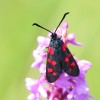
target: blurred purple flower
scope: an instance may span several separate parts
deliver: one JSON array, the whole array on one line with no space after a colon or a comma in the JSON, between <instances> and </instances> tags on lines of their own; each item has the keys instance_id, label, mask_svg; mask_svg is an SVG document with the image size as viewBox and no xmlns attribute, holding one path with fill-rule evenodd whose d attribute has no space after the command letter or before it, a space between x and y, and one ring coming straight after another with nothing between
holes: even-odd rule
<instances>
[{"instance_id":1,"label":"blurred purple flower","mask_svg":"<svg viewBox=\"0 0 100 100\"><path fill-rule=\"evenodd\" d=\"M33 56L35 60L32 65L31 67L34 68L38 68L40 72L40 76L38 80L30 78L26 78L26 86L28 90L31 94L28 96L28 100L42 100L43 97L47 99L45 100L88 100L92 97L91 96L89 93L89 89L86 82L85 77L85 75L88 69L92 66L91 62L84 60L79 60L75 58L79 67L80 71L80 75L77 77L68 76L66 73L62 72L60 76L54 83L50 83L46 80L45 76L46 70L46 64L44 63L46 59L47 55L47 53L45 51L46 47L49 45L50 39L45 37L39 36L37 40L38 42L38 46L33 52ZM67 33L68 23L64 22L65 23L62 23L61 27L59 27L56 33L57 33L58 37L62 37L61 38L66 44L70 44L68 43L78 46L82 46L83 44L75 41L76 38L74 33L72 33L68 35L67 34ZM50 36L50 33L48 33L48 36ZM67 38L66 39L66 34L67 36ZM42 99L41 97L42 95Z\"/></svg>"}]
</instances>

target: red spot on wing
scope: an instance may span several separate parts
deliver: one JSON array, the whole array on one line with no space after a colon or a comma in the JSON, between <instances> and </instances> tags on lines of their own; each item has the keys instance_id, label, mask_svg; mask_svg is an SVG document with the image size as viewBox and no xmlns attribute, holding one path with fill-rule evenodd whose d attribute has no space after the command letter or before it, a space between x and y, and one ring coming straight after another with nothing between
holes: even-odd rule
<instances>
[{"instance_id":1,"label":"red spot on wing","mask_svg":"<svg viewBox=\"0 0 100 100\"><path fill-rule=\"evenodd\" d=\"M54 53L54 49L53 48L49 46L48 49L48 54L49 52L52 56Z\"/></svg>"},{"instance_id":2,"label":"red spot on wing","mask_svg":"<svg viewBox=\"0 0 100 100\"><path fill-rule=\"evenodd\" d=\"M52 56L54 54L54 50L55 49L51 48L50 53Z\"/></svg>"},{"instance_id":3,"label":"red spot on wing","mask_svg":"<svg viewBox=\"0 0 100 100\"><path fill-rule=\"evenodd\" d=\"M50 51L50 45L48 48L48 54Z\"/></svg>"},{"instance_id":4,"label":"red spot on wing","mask_svg":"<svg viewBox=\"0 0 100 100\"><path fill-rule=\"evenodd\" d=\"M52 65L56 66L55 65L57 64L56 61L52 61Z\"/></svg>"},{"instance_id":5,"label":"red spot on wing","mask_svg":"<svg viewBox=\"0 0 100 100\"><path fill-rule=\"evenodd\" d=\"M72 62L70 65L69 72L71 73L73 69L74 66L75 68L75 62Z\"/></svg>"},{"instance_id":6,"label":"red spot on wing","mask_svg":"<svg viewBox=\"0 0 100 100\"><path fill-rule=\"evenodd\" d=\"M51 59L49 57L47 61L50 63L51 63Z\"/></svg>"},{"instance_id":7,"label":"red spot on wing","mask_svg":"<svg viewBox=\"0 0 100 100\"><path fill-rule=\"evenodd\" d=\"M54 77L55 76L58 74L55 72L52 73Z\"/></svg>"},{"instance_id":8,"label":"red spot on wing","mask_svg":"<svg viewBox=\"0 0 100 100\"><path fill-rule=\"evenodd\" d=\"M69 62L69 58L66 57L64 60L64 62Z\"/></svg>"},{"instance_id":9,"label":"red spot on wing","mask_svg":"<svg viewBox=\"0 0 100 100\"><path fill-rule=\"evenodd\" d=\"M48 68L48 72L51 73L53 72L53 69L52 68Z\"/></svg>"},{"instance_id":10,"label":"red spot on wing","mask_svg":"<svg viewBox=\"0 0 100 100\"><path fill-rule=\"evenodd\" d=\"M75 62L72 62L71 65L71 67L75 67Z\"/></svg>"},{"instance_id":11,"label":"red spot on wing","mask_svg":"<svg viewBox=\"0 0 100 100\"><path fill-rule=\"evenodd\" d=\"M71 69L70 67L69 72L72 72L72 68Z\"/></svg>"},{"instance_id":12,"label":"red spot on wing","mask_svg":"<svg viewBox=\"0 0 100 100\"><path fill-rule=\"evenodd\" d=\"M57 64L56 61L52 61L52 59L48 58L48 60L47 61L51 64L55 66Z\"/></svg>"},{"instance_id":13,"label":"red spot on wing","mask_svg":"<svg viewBox=\"0 0 100 100\"><path fill-rule=\"evenodd\" d=\"M61 47L63 52L64 50L65 52L66 48L67 48L65 43L63 43Z\"/></svg>"},{"instance_id":14,"label":"red spot on wing","mask_svg":"<svg viewBox=\"0 0 100 100\"><path fill-rule=\"evenodd\" d=\"M72 56L69 52L68 57L69 58Z\"/></svg>"}]
</instances>

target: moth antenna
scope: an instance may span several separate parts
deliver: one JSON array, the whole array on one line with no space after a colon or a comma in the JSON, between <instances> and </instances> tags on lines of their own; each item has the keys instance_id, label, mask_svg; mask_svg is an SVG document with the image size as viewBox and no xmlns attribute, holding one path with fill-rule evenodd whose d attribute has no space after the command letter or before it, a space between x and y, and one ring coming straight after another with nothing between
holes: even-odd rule
<instances>
[{"instance_id":1,"label":"moth antenna","mask_svg":"<svg viewBox=\"0 0 100 100\"><path fill-rule=\"evenodd\" d=\"M32 26L34 26L34 25L39 27L51 33L54 33L49 30L36 23L33 23Z\"/></svg>"},{"instance_id":2,"label":"moth antenna","mask_svg":"<svg viewBox=\"0 0 100 100\"><path fill-rule=\"evenodd\" d=\"M66 15L70 13L68 12L64 14L61 20L56 29L54 33L56 33L57 30L60 25L66 16Z\"/></svg>"}]
</instances>

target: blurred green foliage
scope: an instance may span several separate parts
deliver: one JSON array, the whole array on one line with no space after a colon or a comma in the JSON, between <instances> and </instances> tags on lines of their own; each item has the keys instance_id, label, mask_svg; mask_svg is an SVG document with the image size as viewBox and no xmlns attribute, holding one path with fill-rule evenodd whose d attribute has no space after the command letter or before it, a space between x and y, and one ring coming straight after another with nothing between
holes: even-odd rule
<instances>
[{"instance_id":1,"label":"blurred green foliage","mask_svg":"<svg viewBox=\"0 0 100 100\"><path fill-rule=\"evenodd\" d=\"M70 13L66 18L66 19L69 23L69 27L68 32L75 32L76 34L77 41L79 41L85 44L85 46L83 47L79 47L71 46L69 45L71 51L80 59L86 59L92 62L93 63L93 67L89 70L86 76L88 85L89 85L90 89L90 93L94 96L95 100L99 100L100 99L99 94L99 82L100 70L99 66L100 54L99 55L100 49L100 32L99 34L100 28L100 1L98 0L86 1L88 0L0 0L0 100L26 100L28 93L25 86L25 78L28 77L38 77L38 72L30 68L32 61L33 63L32 52L35 47L36 49L37 41L37 36L42 35L46 35L47 32L36 27L32 27L32 22L36 22L51 30L53 30L58 24L62 17L65 12L70 12Z\"/></svg>"}]
</instances>

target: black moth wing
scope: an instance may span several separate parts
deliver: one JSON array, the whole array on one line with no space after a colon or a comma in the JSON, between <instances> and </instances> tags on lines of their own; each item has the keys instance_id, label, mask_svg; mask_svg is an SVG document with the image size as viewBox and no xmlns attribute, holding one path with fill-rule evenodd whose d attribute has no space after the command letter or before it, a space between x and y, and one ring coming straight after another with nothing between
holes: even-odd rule
<instances>
[{"instance_id":1,"label":"black moth wing","mask_svg":"<svg viewBox=\"0 0 100 100\"><path fill-rule=\"evenodd\" d=\"M60 60L57 53L58 51L57 50L53 51L52 51L54 49L53 47L52 50L51 50L49 49L48 54L47 52L47 57L46 70L46 77L47 81L51 83L57 80L61 73L62 69L60 64ZM49 47L50 47L49 45L48 49Z\"/></svg>"},{"instance_id":2,"label":"black moth wing","mask_svg":"<svg viewBox=\"0 0 100 100\"><path fill-rule=\"evenodd\" d=\"M61 56L61 64L63 69L67 74L71 76L75 76L75 77L79 75L79 68L76 61L75 60L68 48L67 46L66 49L66 50L62 52L61 52L60 56L61 54L60 58Z\"/></svg>"}]
</instances>

